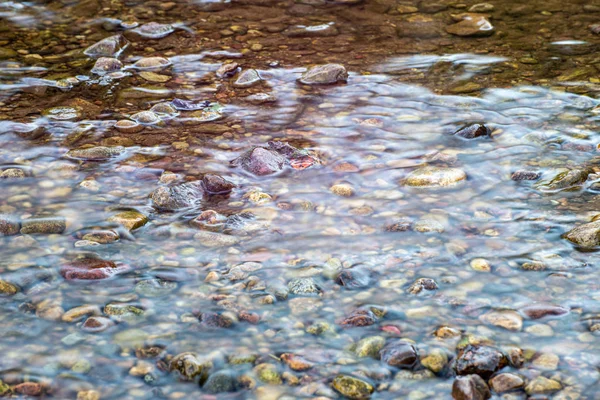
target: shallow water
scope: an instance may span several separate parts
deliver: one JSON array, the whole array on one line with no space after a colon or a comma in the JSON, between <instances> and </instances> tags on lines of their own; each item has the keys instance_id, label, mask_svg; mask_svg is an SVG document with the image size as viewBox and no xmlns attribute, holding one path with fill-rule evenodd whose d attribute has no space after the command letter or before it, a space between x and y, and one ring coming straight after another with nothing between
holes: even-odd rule
<instances>
[{"instance_id":1,"label":"shallow water","mask_svg":"<svg viewBox=\"0 0 600 400\"><path fill-rule=\"evenodd\" d=\"M268 399L353 397L335 384L340 375L355 377L372 389L371 398L448 399L459 396L455 382L465 343L499 349L511 362L496 373L520 375L523 384L505 395L485 376L495 398L596 399L599 363L600 289L597 280L595 246L576 246L562 235L598 216L600 165L597 150L600 121L600 60L598 53L600 7L586 1L498 1L479 9L494 27L493 36L463 37L446 32L476 2L308 1L160 2L84 1L0 2L0 188L1 291L0 394L82 399L189 398L245 398ZM215 173L236 185L230 194L203 195L174 210L160 208L152 192L202 179ZM255 147L285 141L302 153L276 173L259 176L229 162ZM310 66L328 63L343 64L349 75L346 82L307 86L297 81ZM86 48L115 34L120 47L113 50L123 66L102 75L91 72L98 57ZM179 108L136 131L119 131L114 124L167 101ZM413 187L409 182L425 165L467 176L445 187ZM388 363L380 347L395 345L397 338L414 345L417 361L398 366ZM467 140L454 133L470 124L485 124L487 136ZM234 84L241 74L252 67L262 79L247 88ZM131 230L113 216L132 210L142 222ZM153 55L166 58L165 65L149 70L133 64ZM193 383L179 376L177 363L187 351L197 354L185 365ZM135 34L136 29L149 22L165 23L147 39ZM584 177L563 183L552 180L569 170ZM527 311L534 305L551 310L538 318ZM221 66L238 62L230 74L219 78ZM102 263L92 274L77 262ZM32 227L30 219L39 216L54 220ZM413 284L420 278L432 279L424 289ZM543 388L532 384L548 378ZM532 180L518 180L526 172Z\"/></svg>"}]
</instances>

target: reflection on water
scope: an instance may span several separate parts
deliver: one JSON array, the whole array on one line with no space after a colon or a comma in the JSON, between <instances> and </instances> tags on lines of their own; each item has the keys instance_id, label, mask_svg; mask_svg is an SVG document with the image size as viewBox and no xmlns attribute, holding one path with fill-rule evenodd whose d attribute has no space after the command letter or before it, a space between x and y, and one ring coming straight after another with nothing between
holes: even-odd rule
<instances>
[{"instance_id":1,"label":"reflection on water","mask_svg":"<svg viewBox=\"0 0 600 400\"><path fill-rule=\"evenodd\" d=\"M594 30L587 27L600 11L583 2L563 5L550 2L487 4L355 2L97 2L22 3L5 2L0 5L4 36L0 41L0 241L0 321L0 395L88 399L170 398L339 398L480 399L509 392L506 398L596 399L600 298L595 269L600 223L596 224L600 174L597 152L600 109ZM554 31L547 28L565 15L573 16Z\"/></svg>"}]
</instances>

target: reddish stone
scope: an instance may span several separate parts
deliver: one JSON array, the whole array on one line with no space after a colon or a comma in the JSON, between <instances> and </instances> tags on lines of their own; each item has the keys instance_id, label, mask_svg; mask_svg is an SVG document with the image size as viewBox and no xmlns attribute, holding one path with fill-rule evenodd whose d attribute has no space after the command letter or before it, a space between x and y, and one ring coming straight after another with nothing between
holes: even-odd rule
<instances>
[{"instance_id":1,"label":"reddish stone","mask_svg":"<svg viewBox=\"0 0 600 400\"><path fill-rule=\"evenodd\" d=\"M344 325L350 327L359 327L372 325L376 322L377 318L372 311L368 310L363 310L359 309L354 311L347 317L340 322L340 325Z\"/></svg>"},{"instance_id":2,"label":"reddish stone","mask_svg":"<svg viewBox=\"0 0 600 400\"><path fill-rule=\"evenodd\" d=\"M106 279L127 270L126 266L116 264L110 261L100 259L84 258L68 262L61 266L60 271L61 275L67 280L97 280Z\"/></svg>"},{"instance_id":3,"label":"reddish stone","mask_svg":"<svg viewBox=\"0 0 600 400\"><path fill-rule=\"evenodd\" d=\"M14 390L16 393L28 396L41 396L43 391L42 385L40 383L32 382L25 382L14 386Z\"/></svg>"}]
</instances>

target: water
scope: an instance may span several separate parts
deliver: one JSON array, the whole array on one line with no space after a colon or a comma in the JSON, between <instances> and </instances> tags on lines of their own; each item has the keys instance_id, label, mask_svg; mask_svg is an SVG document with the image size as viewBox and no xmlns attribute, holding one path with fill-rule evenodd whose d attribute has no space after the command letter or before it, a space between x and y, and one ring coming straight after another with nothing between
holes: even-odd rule
<instances>
[{"instance_id":1,"label":"water","mask_svg":"<svg viewBox=\"0 0 600 400\"><path fill-rule=\"evenodd\" d=\"M597 135L600 124L600 66L597 55L599 6L583 1L498 2L475 6L478 16L460 16L476 3L282 1L230 2L49 1L0 3L0 174L1 290L0 392L67 399L224 398L281 399L319 397L441 399L460 398L462 369L468 349L500 351L510 361L491 369L516 385L508 387L479 367L473 370L484 378L483 397L488 383L495 398L597 399L600 299L596 268L596 245L575 245L563 235L599 215ZM269 153L279 163L274 174L255 174L230 162L256 146L272 149L283 142L299 149L292 157ZM348 80L326 85L304 85L297 81L311 65L341 63L348 72ZM441 187L410 186L424 166L439 168L460 181ZM445 28L483 15L494 27L493 35L460 26L472 36L450 35ZM207 174L219 175L235 185L231 193L197 195L209 186ZM101 53L89 47L110 36L116 60L96 65ZM177 207L157 196L201 179L204 183L186 190ZM471 140L454 133L473 124L484 124L486 135ZM241 86L236 80L248 69L255 69L260 80ZM391 347L399 351L391 362L387 354ZM137 113L153 109L158 115Z\"/></svg>"}]
</instances>

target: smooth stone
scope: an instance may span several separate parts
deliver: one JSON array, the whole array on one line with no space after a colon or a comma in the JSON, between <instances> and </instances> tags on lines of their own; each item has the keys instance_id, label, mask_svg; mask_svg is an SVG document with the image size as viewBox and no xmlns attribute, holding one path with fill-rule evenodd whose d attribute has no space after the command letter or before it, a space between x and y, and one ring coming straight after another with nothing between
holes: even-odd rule
<instances>
[{"instance_id":1,"label":"smooth stone","mask_svg":"<svg viewBox=\"0 0 600 400\"><path fill-rule=\"evenodd\" d=\"M243 99L251 103L252 104L258 105L263 104L274 103L278 100L277 99L274 95L267 93L257 93L244 97Z\"/></svg>"},{"instance_id":2,"label":"smooth stone","mask_svg":"<svg viewBox=\"0 0 600 400\"><path fill-rule=\"evenodd\" d=\"M167 295L174 291L177 287L177 283L160 279L149 279L138 282L135 287L135 292L142 296L149 297L162 297Z\"/></svg>"},{"instance_id":3,"label":"smooth stone","mask_svg":"<svg viewBox=\"0 0 600 400\"><path fill-rule=\"evenodd\" d=\"M455 370L458 375L466 375L475 374L487 379L495 372L499 370L508 364L507 358L499 351L492 347L480 345L468 345L463 349L461 349L455 364Z\"/></svg>"},{"instance_id":4,"label":"smooth stone","mask_svg":"<svg viewBox=\"0 0 600 400\"><path fill-rule=\"evenodd\" d=\"M91 316L97 316L102 314L99 306L93 305L84 305L75 307L66 312L62 316L62 320L69 323L78 321Z\"/></svg>"},{"instance_id":5,"label":"smooth stone","mask_svg":"<svg viewBox=\"0 0 600 400\"><path fill-rule=\"evenodd\" d=\"M555 354L549 353L542 353L533 358L532 363L531 361L531 366L539 370L549 371L556 370L560 361L560 357Z\"/></svg>"},{"instance_id":6,"label":"smooth stone","mask_svg":"<svg viewBox=\"0 0 600 400\"><path fill-rule=\"evenodd\" d=\"M416 348L410 343L400 339L395 339L386 344L381 350L380 353L381 360L388 365L396 368L405 369L412 369L416 366L419 359Z\"/></svg>"},{"instance_id":7,"label":"smooth stone","mask_svg":"<svg viewBox=\"0 0 600 400\"><path fill-rule=\"evenodd\" d=\"M482 258L478 258L471 260L470 265L471 269L472 269L479 272L491 272L491 266L488 261Z\"/></svg>"},{"instance_id":8,"label":"smooth stone","mask_svg":"<svg viewBox=\"0 0 600 400\"><path fill-rule=\"evenodd\" d=\"M452 387L452 398L455 400L486 400L490 398L491 394L488 386L484 380L478 375L468 375L464 376L459 376L455 378Z\"/></svg>"},{"instance_id":9,"label":"smooth stone","mask_svg":"<svg viewBox=\"0 0 600 400\"><path fill-rule=\"evenodd\" d=\"M538 376L529 382L525 387L525 392L529 395L542 394L546 394L550 393L555 392L562 389L562 385L558 381L551 379L546 378L542 376Z\"/></svg>"},{"instance_id":10,"label":"smooth stone","mask_svg":"<svg viewBox=\"0 0 600 400\"><path fill-rule=\"evenodd\" d=\"M335 36L339 33L333 22L325 24L309 26L299 25L288 28L283 34L289 37L326 37Z\"/></svg>"},{"instance_id":11,"label":"smooth stone","mask_svg":"<svg viewBox=\"0 0 600 400\"><path fill-rule=\"evenodd\" d=\"M490 136L490 131L485 125L481 124L473 124L462 128L455 132L454 135L467 139L474 139L479 137Z\"/></svg>"},{"instance_id":12,"label":"smooth stone","mask_svg":"<svg viewBox=\"0 0 600 400\"><path fill-rule=\"evenodd\" d=\"M515 331L520 331L523 326L523 319L520 314L515 311L511 310L501 310L499 311L492 311L487 313L483 315L479 318L483 323L500 327L508 330Z\"/></svg>"},{"instance_id":13,"label":"smooth stone","mask_svg":"<svg viewBox=\"0 0 600 400\"><path fill-rule=\"evenodd\" d=\"M202 180L205 190L210 194L217 194L221 195L230 193L237 186L229 181L217 175L211 174L207 174L203 176Z\"/></svg>"},{"instance_id":14,"label":"smooth stone","mask_svg":"<svg viewBox=\"0 0 600 400\"><path fill-rule=\"evenodd\" d=\"M535 187L543 191L547 191L551 192L574 188L583 184L587 179L590 171L586 169L574 169L570 170L566 169L562 169L557 171L551 179L541 181L536 184Z\"/></svg>"},{"instance_id":15,"label":"smooth stone","mask_svg":"<svg viewBox=\"0 0 600 400\"><path fill-rule=\"evenodd\" d=\"M52 120L61 121L73 121L81 119L83 114L79 107L60 106L47 109L42 112L42 115Z\"/></svg>"},{"instance_id":16,"label":"smooth stone","mask_svg":"<svg viewBox=\"0 0 600 400\"><path fill-rule=\"evenodd\" d=\"M120 120L115 123L114 127L120 132L125 133L137 133L143 130L144 128L145 127L137 122L129 120Z\"/></svg>"},{"instance_id":17,"label":"smooth stone","mask_svg":"<svg viewBox=\"0 0 600 400\"><path fill-rule=\"evenodd\" d=\"M421 359L421 364L428 369L433 372L437 374L443 371L447 364L449 360L448 355L445 350L439 349L434 349L430 351L425 357Z\"/></svg>"},{"instance_id":18,"label":"smooth stone","mask_svg":"<svg viewBox=\"0 0 600 400\"><path fill-rule=\"evenodd\" d=\"M149 82L156 83L163 83L167 82L171 80L171 76L160 74L150 71L142 71L138 73L140 77Z\"/></svg>"},{"instance_id":19,"label":"smooth stone","mask_svg":"<svg viewBox=\"0 0 600 400\"><path fill-rule=\"evenodd\" d=\"M255 147L240 156L230 163L234 166L238 166L247 171L255 175L260 176L270 175L275 173L281 171L286 163L286 159L278 153L262 147Z\"/></svg>"},{"instance_id":20,"label":"smooth stone","mask_svg":"<svg viewBox=\"0 0 600 400\"><path fill-rule=\"evenodd\" d=\"M341 184L337 184L330 187L330 191L334 194L341 197L350 197L354 194L354 190L352 186L348 184L343 183Z\"/></svg>"},{"instance_id":21,"label":"smooth stone","mask_svg":"<svg viewBox=\"0 0 600 400\"><path fill-rule=\"evenodd\" d=\"M409 186L418 187L445 187L455 185L458 183L467 179L467 175L462 169L456 168L425 166L412 171L405 179L404 183Z\"/></svg>"},{"instance_id":22,"label":"smooth stone","mask_svg":"<svg viewBox=\"0 0 600 400\"><path fill-rule=\"evenodd\" d=\"M99 230L95 231L85 234L82 238L82 240L90 241L102 244L107 244L115 242L119 239L119 235L115 231L109 230Z\"/></svg>"},{"instance_id":23,"label":"smooth stone","mask_svg":"<svg viewBox=\"0 0 600 400\"><path fill-rule=\"evenodd\" d=\"M162 57L144 57L139 60L133 64L132 68L147 70L162 69L167 67L171 65L171 61L169 59Z\"/></svg>"},{"instance_id":24,"label":"smooth stone","mask_svg":"<svg viewBox=\"0 0 600 400\"><path fill-rule=\"evenodd\" d=\"M520 312L529 318L535 320L540 319L546 317L555 317L562 316L567 314L571 311L564 307L547 304L532 304L534 305L527 306L520 309Z\"/></svg>"},{"instance_id":25,"label":"smooth stone","mask_svg":"<svg viewBox=\"0 0 600 400\"><path fill-rule=\"evenodd\" d=\"M359 357L371 357L377 359L379 355L380 350L384 347L385 343L385 338L381 336L371 336L362 339L357 343L354 349L354 353Z\"/></svg>"},{"instance_id":26,"label":"smooth stone","mask_svg":"<svg viewBox=\"0 0 600 400\"><path fill-rule=\"evenodd\" d=\"M327 64L323 65L320 65L310 68L305 72L302 75L298 80L300 83L308 85L314 85L333 84L339 82L346 82L348 79L348 73L343 65L339 64Z\"/></svg>"},{"instance_id":27,"label":"smooth stone","mask_svg":"<svg viewBox=\"0 0 600 400\"><path fill-rule=\"evenodd\" d=\"M228 247L233 246L239 243L240 239L234 236L229 235L215 232L202 231L194 234L194 239L199 242L203 246L212 248L223 247Z\"/></svg>"},{"instance_id":28,"label":"smooth stone","mask_svg":"<svg viewBox=\"0 0 600 400\"><path fill-rule=\"evenodd\" d=\"M118 265L111 261L93 258L83 258L68 262L66 262L60 266L59 272L67 281L76 280L98 280L107 279L112 277L127 270L127 267L122 265Z\"/></svg>"},{"instance_id":29,"label":"smooth stone","mask_svg":"<svg viewBox=\"0 0 600 400\"><path fill-rule=\"evenodd\" d=\"M316 295L321 293L321 288L316 284L312 278L299 278L291 280L288 284L289 293L296 295L307 296Z\"/></svg>"},{"instance_id":30,"label":"smooth stone","mask_svg":"<svg viewBox=\"0 0 600 400\"><path fill-rule=\"evenodd\" d=\"M259 380L266 384L277 385L281 385L282 383L281 375L278 370L276 366L270 363L263 363L258 365L254 368L254 372L255 372Z\"/></svg>"},{"instance_id":31,"label":"smooth stone","mask_svg":"<svg viewBox=\"0 0 600 400\"><path fill-rule=\"evenodd\" d=\"M443 233L445 229L443 225L439 222L433 219L424 219L416 222L413 227L414 231L425 233L437 232L438 233Z\"/></svg>"},{"instance_id":32,"label":"smooth stone","mask_svg":"<svg viewBox=\"0 0 600 400\"><path fill-rule=\"evenodd\" d=\"M237 384L236 375L233 371L229 370L222 370L210 374L207 380L202 388L206 392L215 394L218 393L233 392L237 390Z\"/></svg>"},{"instance_id":33,"label":"smooth stone","mask_svg":"<svg viewBox=\"0 0 600 400\"><path fill-rule=\"evenodd\" d=\"M130 31L144 38L149 39L157 39L164 38L176 30L172 25L168 24L162 24L154 22L148 22Z\"/></svg>"},{"instance_id":34,"label":"smooth stone","mask_svg":"<svg viewBox=\"0 0 600 400\"><path fill-rule=\"evenodd\" d=\"M198 205L202 199L205 191L201 180L179 184L171 187L163 186L155 190L151 195L153 206L159 209L173 211Z\"/></svg>"},{"instance_id":35,"label":"smooth stone","mask_svg":"<svg viewBox=\"0 0 600 400\"><path fill-rule=\"evenodd\" d=\"M137 211L133 210L129 210L118 213L112 216L107 219L108 222L113 222L123 226L129 231L134 230L143 226L149 221L148 217L141 213Z\"/></svg>"},{"instance_id":36,"label":"smooth stone","mask_svg":"<svg viewBox=\"0 0 600 400\"><path fill-rule=\"evenodd\" d=\"M239 70L239 64L235 62L230 63L222 64L215 73L215 75L219 78L228 78L234 76Z\"/></svg>"},{"instance_id":37,"label":"smooth stone","mask_svg":"<svg viewBox=\"0 0 600 400\"><path fill-rule=\"evenodd\" d=\"M491 378L489 382L490 386L494 392L498 393L502 393L512 391L523 387L525 383L522 377L518 375L511 373L500 373Z\"/></svg>"},{"instance_id":38,"label":"smooth stone","mask_svg":"<svg viewBox=\"0 0 600 400\"><path fill-rule=\"evenodd\" d=\"M8 282L4 280L0 279L0 295L5 296L11 296L19 292L19 288L11 283Z\"/></svg>"},{"instance_id":39,"label":"smooth stone","mask_svg":"<svg viewBox=\"0 0 600 400\"><path fill-rule=\"evenodd\" d=\"M141 111L130 116L131 119L136 122L142 125L155 125L161 122L162 121L160 117L155 113L151 111Z\"/></svg>"},{"instance_id":40,"label":"smooth stone","mask_svg":"<svg viewBox=\"0 0 600 400\"><path fill-rule=\"evenodd\" d=\"M407 293L415 295L422 293L423 291L430 292L434 291L438 289L438 285L433 279L429 278L420 278L411 284L411 286L407 289Z\"/></svg>"}]
</instances>

